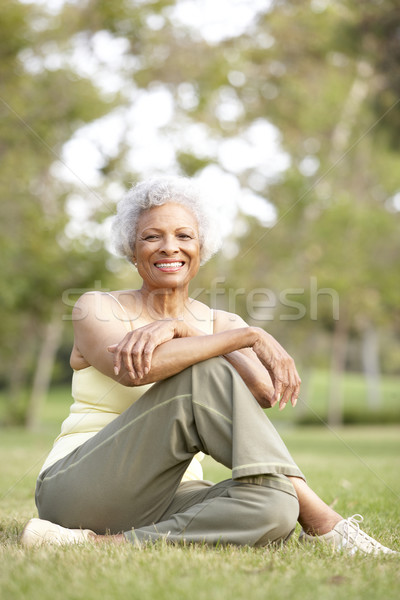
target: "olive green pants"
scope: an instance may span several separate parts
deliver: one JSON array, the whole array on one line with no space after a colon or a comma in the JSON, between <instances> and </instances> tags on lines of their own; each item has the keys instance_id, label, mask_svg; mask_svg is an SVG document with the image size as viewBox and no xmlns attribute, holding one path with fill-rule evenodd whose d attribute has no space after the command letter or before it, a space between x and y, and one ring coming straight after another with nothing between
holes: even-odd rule
<instances>
[{"instance_id":1,"label":"olive green pants","mask_svg":"<svg viewBox=\"0 0 400 600\"><path fill-rule=\"evenodd\" d=\"M221 358L214 358L197 364L172 377L157 383L135 403L91 439L42 473L37 482L36 501L40 517L70 528L89 528L100 534L124 532L127 539L135 543L148 540L166 539L172 542L193 542L262 545L287 538L295 527L299 509L296 493L287 476L303 477L278 434L234 368ZM215 484L206 481L180 482L192 458L200 450L232 470L232 479Z\"/></svg>"}]
</instances>

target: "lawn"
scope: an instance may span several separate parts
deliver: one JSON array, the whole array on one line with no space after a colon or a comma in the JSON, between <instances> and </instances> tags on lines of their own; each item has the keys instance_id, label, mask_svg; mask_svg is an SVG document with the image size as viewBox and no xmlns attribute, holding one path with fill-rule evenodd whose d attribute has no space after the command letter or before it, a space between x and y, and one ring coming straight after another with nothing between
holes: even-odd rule
<instances>
[{"instance_id":1,"label":"lawn","mask_svg":"<svg viewBox=\"0 0 400 600\"><path fill-rule=\"evenodd\" d=\"M129 598L150 600L215 599L243 600L301 598L311 599L350 598L355 599L398 598L400 582L400 557L386 556L380 557L335 555L325 547L303 547L297 543L298 529L286 546L275 550L242 548L173 547L163 544L139 550L132 547L94 546L24 550L18 544L18 536L26 520L36 514L33 498L36 475L58 429L56 423L62 411L56 397L47 407L42 431L33 434L12 428L0 430L0 596L5 599L54 600L111 598L116 600ZM400 551L400 426L368 426L348 427L333 431L325 427L295 427L289 423L277 421L277 426L296 460L308 477L310 485L340 512L347 516L360 512L365 518L365 530L386 544ZM217 481L230 475L228 471L207 457L204 462L205 477Z\"/></svg>"}]
</instances>

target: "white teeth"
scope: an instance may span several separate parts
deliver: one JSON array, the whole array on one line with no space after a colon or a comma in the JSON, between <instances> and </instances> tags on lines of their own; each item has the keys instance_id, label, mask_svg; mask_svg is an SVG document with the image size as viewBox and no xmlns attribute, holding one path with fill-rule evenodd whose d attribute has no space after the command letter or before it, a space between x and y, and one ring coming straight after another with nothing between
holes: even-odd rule
<instances>
[{"instance_id":1,"label":"white teeth","mask_svg":"<svg viewBox=\"0 0 400 600\"><path fill-rule=\"evenodd\" d=\"M171 262L167 263L157 263L156 266L158 268L175 268L179 267L183 265L183 262Z\"/></svg>"}]
</instances>

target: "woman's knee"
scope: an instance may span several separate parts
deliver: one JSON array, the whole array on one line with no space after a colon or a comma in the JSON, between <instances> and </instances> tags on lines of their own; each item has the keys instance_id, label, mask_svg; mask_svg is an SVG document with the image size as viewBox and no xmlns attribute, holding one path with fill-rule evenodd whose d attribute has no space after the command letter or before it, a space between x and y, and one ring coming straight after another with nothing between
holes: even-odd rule
<instances>
[{"instance_id":1,"label":"woman's knee","mask_svg":"<svg viewBox=\"0 0 400 600\"><path fill-rule=\"evenodd\" d=\"M232 366L224 358L220 357L213 357L195 364L191 367L193 371L202 376L208 376L212 375L216 373L221 374L221 372L225 372L231 374L234 370Z\"/></svg>"},{"instance_id":2,"label":"woman's knee","mask_svg":"<svg viewBox=\"0 0 400 600\"><path fill-rule=\"evenodd\" d=\"M195 364L191 367L192 373L193 389L199 392L203 392L206 388L210 390L217 396L221 394L225 397L230 396L234 388L239 386L242 394L246 393L250 394L249 390L236 370L227 360L221 357L215 357Z\"/></svg>"},{"instance_id":3,"label":"woman's knee","mask_svg":"<svg viewBox=\"0 0 400 600\"><path fill-rule=\"evenodd\" d=\"M294 530L296 525L299 513L299 506L297 498L292 495L282 491L277 490L273 490L274 501L269 503L262 515L260 513L260 529L263 533L256 542L254 546L264 546L270 543L285 541L290 537Z\"/></svg>"}]
</instances>

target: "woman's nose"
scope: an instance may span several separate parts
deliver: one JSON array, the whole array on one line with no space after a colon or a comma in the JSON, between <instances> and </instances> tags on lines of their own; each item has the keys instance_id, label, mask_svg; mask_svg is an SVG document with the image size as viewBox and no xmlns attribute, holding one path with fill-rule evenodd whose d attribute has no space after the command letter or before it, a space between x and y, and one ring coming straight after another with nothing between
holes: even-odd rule
<instances>
[{"instance_id":1,"label":"woman's nose","mask_svg":"<svg viewBox=\"0 0 400 600\"><path fill-rule=\"evenodd\" d=\"M160 249L161 251L166 253L167 254L173 254L179 251L179 249L177 241L175 236L165 236L164 238L163 236L163 241Z\"/></svg>"}]
</instances>

